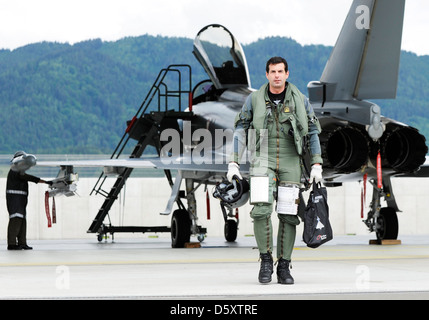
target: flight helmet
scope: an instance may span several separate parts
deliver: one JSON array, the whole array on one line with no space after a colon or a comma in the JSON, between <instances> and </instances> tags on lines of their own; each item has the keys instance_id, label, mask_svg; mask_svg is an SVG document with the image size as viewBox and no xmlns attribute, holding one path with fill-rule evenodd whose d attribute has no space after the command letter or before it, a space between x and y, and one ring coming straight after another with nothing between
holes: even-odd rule
<instances>
[{"instance_id":1,"label":"flight helmet","mask_svg":"<svg viewBox=\"0 0 429 320\"><path fill-rule=\"evenodd\" d=\"M10 162L11 166L11 170L16 172L20 172L22 173L34 166L36 165L37 160L35 156L31 154L27 154L26 152L22 151L16 151L14 155Z\"/></svg>"},{"instance_id":2,"label":"flight helmet","mask_svg":"<svg viewBox=\"0 0 429 320\"><path fill-rule=\"evenodd\" d=\"M15 152L15 153L11 161L16 158L20 156L26 155L26 152L22 151L19 151Z\"/></svg>"},{"instance_id":3,"label":"flight helmet","mask_svg":"<svg viewBox=\"0 0 429 320\"><path fill-rule=\"evenodd\" d=\"M231 182L225 181L217 184L213 193L213 197L214 197L220 200L226 205L232 208L237 208L243 205L248 201L250 188L249 184L247 180L243 178L243 179L238 178L238 176L234 175Z\"/></svg>"}]
</instances>

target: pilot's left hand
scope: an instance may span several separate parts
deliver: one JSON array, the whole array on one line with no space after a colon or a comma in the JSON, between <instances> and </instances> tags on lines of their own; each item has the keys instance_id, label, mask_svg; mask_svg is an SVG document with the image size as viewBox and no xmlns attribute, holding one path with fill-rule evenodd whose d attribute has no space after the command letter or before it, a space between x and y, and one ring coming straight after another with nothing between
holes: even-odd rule
<instances>
[{"instance_id":1,"label":"pilot's left hand","mask_svg":"<svg viewBox=\"0 0 429 320\"><path fill-rule=\"evenodd\" d=\"M313 164L311 168L310 179L310 183L313 183L313 180L316 184L321 182L323 178L322 179L322 174L323 170L321 165L319 164Z\"/></svg>"}]
</instances>

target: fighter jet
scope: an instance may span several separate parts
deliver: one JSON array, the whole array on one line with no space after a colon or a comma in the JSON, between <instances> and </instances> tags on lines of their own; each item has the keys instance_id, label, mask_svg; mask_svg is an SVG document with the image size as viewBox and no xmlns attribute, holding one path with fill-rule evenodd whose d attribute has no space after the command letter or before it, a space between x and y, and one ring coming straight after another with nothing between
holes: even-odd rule
<instances>
[{"instance_id":1,"label":"fighter jet","mask_svg":"<svg viewBox=\"0 0 429 320\"><path fill-rule=\"evenodd\" d=\"M191 87L191 69L185 65L172 65L162 70L133 119L129 121L122 139L110 158L106 160L55 162L38 162L39 166L61 166L58 181L64 180L63 186L59 183L52 185L52 195L70 192L70 185L75 185L74 167L85 166L105 167L91 193L102 194L106 198L87 232L97 233L100 241L102 234L120 232L171 232L172 247L183 247L193 234L203 241L206 229L198 225L195 192L201 186L215 185L225 180L231 147L234 119L247 97L252 91L245 54L240 44L228 29L221 25L213 24L200 29L195 39L193 53L210 78ZM396 239L398 234L397 206L391 184L391 177L429 177L425 162L428 149L425 137L414 128L383 116L380 106L366 99L392 99L396 97L405 0L354 0L332 53L319 80L308 83L308 96L322 127L321 139L325 186L330 187L341 186L343 182L368 180L373 186L372 200L365 224L371 232L375 232L378 239ZM171 227L116 227L102 222L134 168L150 168L162 170L172 187L163 215L172 214ZM233 209L221 205L225 221L225 239L236 241L238 220ZM106 178L113 174L117 179L109 193L102 188ZM141 157L148 145L156 148L157 156ZM242 175L248 175L249 165L246 161L241 166ZM176 88L169 79L171 74L179 75ZM134 144L131 155L124 157L124 151ZM383 196L388 207L380 207ZM187 85L182 84L184 77L189 80ZM181 182L185 182L185 190L181 191ZM173 211L174 204L179 208Z\"/></svg>"}]
</instances>

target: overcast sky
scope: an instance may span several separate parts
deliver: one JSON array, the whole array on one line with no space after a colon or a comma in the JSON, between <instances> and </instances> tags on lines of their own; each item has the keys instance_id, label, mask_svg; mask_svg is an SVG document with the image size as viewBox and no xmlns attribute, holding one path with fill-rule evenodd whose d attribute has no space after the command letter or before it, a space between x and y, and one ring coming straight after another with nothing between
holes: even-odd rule
<instances>
[{"instance_id":1,"label":"overcast sky","mask_svg":"<svg viewBox=\"0 0 429 320\"><path fill-rule=\"evenodd\" d=\"M6 0L0 0L0 48L13 49L31 43L46 41L67 42L71 44L85 40L99 38L108 41L113 41L128 36L152 35L194 37L201 28L212 23L222 24L230 30L242 44L246 44L268 36L285 36L293 38L302 44L320 44L333 46L353 0L171 0ZM429 0L406 0L406 5L402 45L402 49L422 55L429 55L429 43L427 36L429 29Z\"/></svg>"}]
</instances>

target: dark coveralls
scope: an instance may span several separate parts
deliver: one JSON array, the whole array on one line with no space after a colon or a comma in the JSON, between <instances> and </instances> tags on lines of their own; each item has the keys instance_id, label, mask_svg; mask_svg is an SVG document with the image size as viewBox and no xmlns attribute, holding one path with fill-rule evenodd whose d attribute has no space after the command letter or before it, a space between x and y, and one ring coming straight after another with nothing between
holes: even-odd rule
<instances>
[{"instance_id":1,"label":"dark coveralls","mask_svg":"<svg viewBox=\"0 0 429 320\"><path fill-rule=\"evenodd\" d=\"M10 170L7 177L6 196L7 208L9 215L8 233L7 240L8 246L26 246L26 208L28 201L28 182L39 183L40 178L21 172Z\"/></svg>"}]
</instances>

